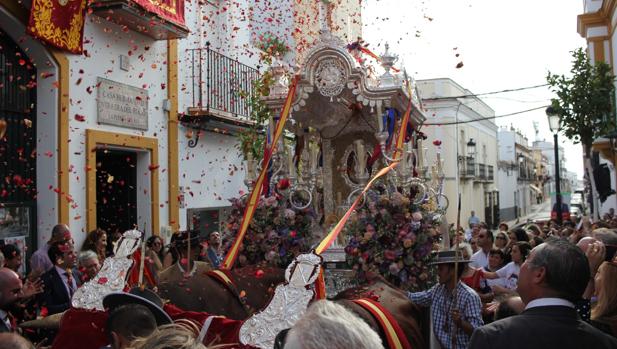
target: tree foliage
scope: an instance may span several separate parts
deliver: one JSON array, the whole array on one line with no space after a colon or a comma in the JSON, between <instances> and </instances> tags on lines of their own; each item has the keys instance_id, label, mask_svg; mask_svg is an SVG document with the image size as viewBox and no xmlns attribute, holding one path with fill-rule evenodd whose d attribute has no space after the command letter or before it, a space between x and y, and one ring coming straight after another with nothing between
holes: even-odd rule
<instances>
[{"instance_id":1,"label":"tree foliage","mask_svg":"<svg viewBox=\"0 0 617 349\"><path fill-rule=\"evenodd\" d=\"M268 70L252 83L252 93L241 92L241 94L246 100L250 110L249 120L253 121L253 125L242 132L238 134L240 140L239 147L245 159L250 152L258 162L263 156L265 139L266 135L264 131L264 126L272 115L271 111L261 97L269 95L269 89L273 82L273 76Z\"/></svg>"},{"instance_id":2,"label":"tree foliage","mask_svg":"<svg viewBox=\"0 0 617 349\"><path fill-rule=\"evenodd\" d=\"M569 76L553 74L549 72L547 78L548 83L557 97L551 100L551 106L555 112L561 116L561 130L565 136L576 144L582 143L586 157L590 156L591 147L594 140L614 130L615 126L615 116L613 111L614 81L610 66L604 62L599 61L592 65L584 50L580 48L572 52L572 68Z\"/></svg>"}]
</instances>

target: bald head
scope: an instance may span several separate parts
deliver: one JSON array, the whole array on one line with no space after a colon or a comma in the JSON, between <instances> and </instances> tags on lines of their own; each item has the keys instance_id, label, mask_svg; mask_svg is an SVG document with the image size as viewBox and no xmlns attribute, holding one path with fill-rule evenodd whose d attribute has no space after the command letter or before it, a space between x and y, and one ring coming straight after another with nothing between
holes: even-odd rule
<instances>
[{"instance_id":1,"label":"bald head","mask_svg":"<svg viewBox=\"0 0 617 349\"><path fill-rule=\"evenodd\" d=\"M71 234L69 228L66 224L59 224L55 226L54 226L52 230L50 240L49 238L48 244L52 244L56 242L63 241L71 239Z\"/></svg>"},{"instance_id":2,"label":"bald head","mask_svg":"<svg viewBox=\"0 0 617 349\"><path fill-rule=\"evenodd\" d=\"M520 314L524 310L525 306L522 300L519 296L511 296L506 299L501 301L495 313L494 320L498 320L506 318L512 316Z\"/></svg>"},{"instance_id":3,"label":"bald head","mask_svg":"<svg viewBox=\"0 0 617 349\"><path fill-rule=\"evenodd\" d=\"M591 244L598 241L596 238L587 236L580 239L577 245L582 251L586 253L589 246Z\"/></svg>"},{"instance_id":4,"label":"bald head","mask_svg":"<svg viewBox=\"0 0 617 349\"><path fill-rule=\"evenodd\" d=\"M0 333L0 349L34 349L35 347L29 341L15 333Z\"/></svg>"},{"instance_id":5,"label":"bald head","mask_svg":"<svg viewBox=\"0 0 617 349\"><path fill-rule=\"evenodd\" d=\"M12 270L7 268L0 268L0 309L6 310L9 306L13 304L18 300L21 295L22 291L22 283L19 277L19 275Z\"/></svg>"}]
</instances>

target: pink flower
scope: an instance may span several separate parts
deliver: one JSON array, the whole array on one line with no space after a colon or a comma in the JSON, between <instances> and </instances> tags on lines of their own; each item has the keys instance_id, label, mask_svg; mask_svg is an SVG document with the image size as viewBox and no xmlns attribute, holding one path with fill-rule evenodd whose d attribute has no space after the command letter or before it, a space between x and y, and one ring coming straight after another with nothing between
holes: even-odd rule
<instances>
[{"instance_id":1,"label":"pink flower","mask_svg":"<svg viewBox=\"0 0 617 349\"><path fill-rule=\"evenodd\" d=\"M394 260L396 257L396 253L394 251L390 250L385 250L384 253L384 257L389 260Z\"/></svg>"},{"instance_id":2,"label":"pink flower","mask_svg":"<svg viewBox=\"0 0 617 349\"><path fill-rule=\"evenodd\" d=\"M291 220L295 218L295 212L293 210L289 209L285 209L284 214L285 218Z\"/></svg>"}]
</instances>

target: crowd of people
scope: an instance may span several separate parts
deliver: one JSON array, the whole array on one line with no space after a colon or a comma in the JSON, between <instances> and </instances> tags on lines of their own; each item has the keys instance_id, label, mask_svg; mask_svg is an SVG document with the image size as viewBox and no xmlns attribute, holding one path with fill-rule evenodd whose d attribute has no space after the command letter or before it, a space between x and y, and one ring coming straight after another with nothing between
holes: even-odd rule
<instances>
[{"instance_id":1,"label":"crowd of people","mask_svg":"<svg viewBox=\"0 0 617 349\"><path fill-rule=\"evenodd\" d=\"M577 222L575 217L559 226L556 221L524 224L511 229L503 222L495 232L471 213L468 229L458 229L449 250L438 252L436 261L439 283L429 290L408 294L414 303L431 307L432 323L436 339L441 348L485 348L521 346L534 348L549 347L572 348L582 347L617 348L617 218L611 210L601 221L593 223L586 217Z\"/></svg>"},{"instance_id":2,"label":"crowd of people","mask_svg":"<svg viewBox=\"0 0 617 349\"><path fill-rule=\"evenodd\" d=\"M494 231L478 220L470 220L470 227L457 231L449 249L442 248L433 259L439 283L427 290L408 294L409 299L418 305L430 307L433 339L441 348L549 347L572 348L578 347L617 348L617 217L609 212L603 220L593 223L585 217L579 222L529 224L510 229L504 222ZM64 312L71 307L71 297L81 285L96 276L107 257L113 255L113 244L120 236L98 229L89 233L80 251L76 251L70 230L65 224L53 227L49 241L31 255L28 275L19 275L25 253L14 245L0 246L0 348L33 348L32 344L21 336L29 337L18 325L23 322ZM108 348L205 348L199 327L189 322L174 323L162 309L164 303L155 292L143 287L138 287L126 292L109 294L103 301L107 312L106 331L109 342ZM289 331L281 332L275 342L275 348L384 348L379 335L355 314L339 304L328 301L316 301L311 305L304 316ZM178 261L187 257L157 235L146 240L145 265L155 279L164 271L169 273L173 266L182 267ZM199 258L216 268L220 265L222 257L220 234L212 233L199 251ZM43 339L42 346L51 344Z\"/></svg>"},{"instance_id":3,"label":"crowd of people","mask_svg":"<svg viewBox=\"0 0 617 349\"><path fill-rule=\"evenodd\" d=\"M22 333L19 325L27 321L62 313L71 307L71 300L76 290L84 283L94 278L98 273L107 257L113 256L113 247L122 234L115 232L109 236L104 230L98 229L91 231L87 236L80 250L76 250L73 237L68 226L60 224L51 229L49 241L31 254L27 276L22 274L22 265L25 252L20 250L15 244L7 244L0 246L0 321L0 333ZM160 272L182 259L182 254L175 250L159 236L152 236L147 239L144 262L147 272L155 281L147 286L155 286ZM200 258L214 266L218 266L222 258L220 235L216 232L210 234L208 242L203 244ZM20 339L5 336L0 342L0 349L5 343L29 343ZM50 344L50 338L42 338L41 345ZM19 344L13 344L9 348L20 348ZM123 348L123 346L113 346L113 348ZM139 346L145 348L151 348L151 346Z\"/></svg>"}]
</instances>

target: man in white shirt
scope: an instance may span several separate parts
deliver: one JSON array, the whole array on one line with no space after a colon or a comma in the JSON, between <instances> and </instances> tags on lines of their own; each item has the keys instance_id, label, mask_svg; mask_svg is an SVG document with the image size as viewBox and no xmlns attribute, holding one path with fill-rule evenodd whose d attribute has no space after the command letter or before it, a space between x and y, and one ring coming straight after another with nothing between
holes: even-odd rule
<instances>
[{"instance_id":1,"label":"man in white shirt","mask_svg":"<svg viewBox=\"0 0 617 349\"><path fill-rule=\"evenodd\" d=\"M490 252L493 247L494 239L493 234L486 228L482 227L479 231L477 238L477 245L480 249L470 257L470 266L474 268L481 269L487 267L489 262L489 256Z\"/></svg>"},{"instance_id":2,"label":"man in white shirt","mask_svg":"<svg viewBox=\"0 0 617 349\"><path fill-rule=\"evenodd\" d=\"M582 296L591 275L587 259L584 253L574 245L564 240L556 240L544 243L534 248L529 256L521 266L517 290L526 308L520 315L507 318L476 329L473 333L469 347L473 349L480 348L527 348L536 349L557 348L561 349L596 348L617 348L617 339L609 336L596 329L579 318L573 303Z\"/></svg>"}]
</instances>

